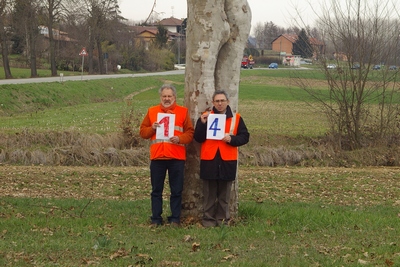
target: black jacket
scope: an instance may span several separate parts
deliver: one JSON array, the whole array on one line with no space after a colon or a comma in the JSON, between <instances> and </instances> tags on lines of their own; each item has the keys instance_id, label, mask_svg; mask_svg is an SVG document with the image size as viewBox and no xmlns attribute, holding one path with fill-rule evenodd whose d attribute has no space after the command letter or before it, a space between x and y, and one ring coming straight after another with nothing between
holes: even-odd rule
<instances>
[{"instance_id":1,"label":"black jacket","mask_svg":"<svg viewBox=\"0 0 400 267\"><path fill-rule=\"evenodd\" d=\"M237 168L237 160L227 161L223 161L218 150L213 160L201 160L200 165L200 179L214 179L231 180L235 180L236 176ZM231 141L229 145L237 147L247 144L249 140L250 135L244 122L240 115L240 118L236 135L231 135ZM194 138L197 142L202 143L206 140L207 132L207 124L203 124L199 118L196 123ZM228 118L234 117L231 109L228 104L226 112L227 119ZM216 115L219 113L214 107L213 110Z\"/></svg>"}]
</instances>

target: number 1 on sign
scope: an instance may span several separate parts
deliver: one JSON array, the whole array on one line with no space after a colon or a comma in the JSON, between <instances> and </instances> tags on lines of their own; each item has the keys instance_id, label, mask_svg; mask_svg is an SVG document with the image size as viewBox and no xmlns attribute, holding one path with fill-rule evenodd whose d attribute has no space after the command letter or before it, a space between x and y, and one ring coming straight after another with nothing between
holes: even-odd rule
<instances>
[{"instance_id":1,"label":"number 1 on sign","mask_svg":"<svg viewBox=\"0 0 400 267\"><path fill-rule=\"evenodd\" d=\"M222 140L225 134L226 115L224 114L209 114L207 121L207 139Z\"/></svg>"},{"instance_id":2,"label":"number 1 on sign","mask_svg":"<svg viewBox=\"0 0 400 267\"><path fill-rule=\"evenodd\" d=\"M158 113L157 116L157 120L161 126L156 129L156 139L160 139L167 140L174 135L175 115L176 114L162 113Z\"/></svg>"},{"instance_id":3,"label":"number 1 on sign","mask_svg":"<svg viewBox=\"0 0 400 267\"><path fill-rule=\"evenodd\" d=\"M170 117L166 116L167 117L162 118L159 122L160 125L164 125L163 129L164 137L168 137L169 135L169 123Z\"/></svg>"}]
</instances>

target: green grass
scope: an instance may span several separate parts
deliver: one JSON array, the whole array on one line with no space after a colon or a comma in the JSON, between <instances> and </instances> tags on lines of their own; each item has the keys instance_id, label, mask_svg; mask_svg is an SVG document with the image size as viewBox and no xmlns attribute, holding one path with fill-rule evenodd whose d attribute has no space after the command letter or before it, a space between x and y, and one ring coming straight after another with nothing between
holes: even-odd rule
<instances>
[{"instance_id":1,"label":"green grass","mask_svg":"<svg viewBox=\"0 0 400 267\"><path fill-rule=\"evenodd\" d=\"M242 219L236 226L207 229L200 228L194 225L179 229L172 229L165 226L155 229L148 228L149 201L103 200L94 200L15 198L2 197L0 210L2 215L1 226L0 265L5 266L49 266L81 266L90 263L102 266L248 266L251 262L251 266L360 266L360 260L367 262L369 266L386 266L385 262L389 259L396 267L400 262L397 240L400 227L399 219L395 216L397 208L388 206L363 208L351 207L322 206L317 203L283 203L265 202L260 204L247 202L241 203L239 213Z\"/></svg>"},{"instance_id":2,"label":"green grass","mask_svg":"<svg viewBox=\"0 0 400 267\"><path fill-rule=\"evenodd\" d=\"M10 70L13 78L15 79L26 78L30 78L31 74L31 72L29 68L11 68ZM37 69L37 73L39 77L50 77L51 75L51 70L49 69ZM78 71L72 72L74 71L58 71L58 74L63 73L64 76L68 76L81 75L82 73ZM4 68L0 66L0 79L5 79ZM86 74L88 73L83 73Z\"/></svg>"},{"instance_id":3,"label":"green grass","mask_svg":"<svg viewBox=\"0 0 400 267\"><path fill-rule=\"evenodd\" d=\"M0 118L0 131L11 133L20 132L27 128L33 131L72 130L83 132L104 134L119 131L122 114L133 108L141 118L149 106L159 103L158 91L159 85L167 81L165 77L158 77L142 77L98 80L79 82L52 83L13 85L5 85L0 87L0 103L3 114ZM249 128L255 136L267 133L271 135L290 135L295 137L300 135L313 136L326 132L326 126L322 120L316 129L316 123L309 123L321 117L294 96L292 89L283 86L271 87L244 81L240 87L240 94L239 111L245 119ZM178 103L183 105L184 75L175 75L168 77L168 81L176 85L178 92ZM263 120L260 124L260 117L253 116L254 112L262 114ZM298 89L296 94L302 94L302 98L307 96ZM294 109L286 110L287 105L291 105Z\"/></svg>"},{"instance_id":4,"label":"green grass","mask_svg":"<svg viewBox=\"0 0 400 267\"><path fill-rule=\"evenodd\" d=\"M239 167L239 212L236 226L206 229L189 223L184 228L172 229L165 226L155 229L148 228L150 211L148 166L139 167L132 171L125 168L97 167L84 167L80 168L31 166L24 168L0 165L0 266L230 266L400 266L400 252L397 238L400 234L400 221L398 216L399 176L397 169L377 170L298 168L271 168ZM0 132L18 133L27 129L34 131L62 131L72 129L82 132L105 134L117 131L121 115L133 107L142 116L148 107L159 102L157 90L167 77L109 79L100 81L0 86L1 109ZM240 86L239 109L251 133L251 143L246 148L275 144L296 144L296 138L320 136L328 129L321 116L299 100L300 93L295 87L282 84L282 77L289 77L290 70L254 72L255 76L246 76L248 72L244 72ZM178 87L179 103L183 103L184 76L176 75L167 78ZM165 201L165 213L168 213L168 201ZM280 136L287 138L286 143L281 142Z\"/></svg>"}]
</instances>

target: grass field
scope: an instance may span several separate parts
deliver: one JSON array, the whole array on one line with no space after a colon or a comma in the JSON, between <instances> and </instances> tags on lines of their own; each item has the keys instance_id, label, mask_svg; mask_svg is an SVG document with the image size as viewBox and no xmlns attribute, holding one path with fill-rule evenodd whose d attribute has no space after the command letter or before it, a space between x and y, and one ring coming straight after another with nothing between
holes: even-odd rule
<instances>
[{"instance_id":1,"label":"grass field","mask_svg":"<svg viewBox=\"0 0 400 267\"><path fill-rule=\"evenodd\" d=\"M363 168L293 167L260 167L255 164L242 164L239 169L239 211L233 226L204 229L194 220L186 218L182 228L161 227L154 229L148 227L150 212L150 187L148 166L85 166L25 166L0 163L0 266L245 266L400 266L400 169L395 167ZM178 87L179 103L183 103L184 76L179 75L169 77L127 78L97 81L42 84L12 85L0 86L0 158L13 139L18 141L18 151L25 149L32 152L38 148L46 150L35 133L48 138L54 131L59 132L105 135L120 131L121 116L133 108L140 120L148 106L158 103L157 89L163 82L173 83ZM272 152L278 154L281 150L289 156L291 147L307 150L307 141L322 136L328 129L323 117L298 99L305 96L287 79L291 74L286 70L270 71L254 70L242 72L240 88L239 109L251 133L251 142L243 149L248 157L256 152L265 153L261 148L272 148ZM317 91L323 89L320 73L311 71L305 75L316 84ZM165 215L168 216L168 201L164 201ZM360 162L364 156L361 150L358 155ZM31 132L33 137L24 139Z\"/></svg>"},{"instance_id":2,"label":"grass field","mask_svg":"<svg viewBox=\"0 0 400 267\"><path fill-rule=\"evenodd\" d=\"M398 266L400 262L400 251L398 240L400 233L399 193L400 181L400 170L396 168L373 168L357 169L335 168L241 168L239 173L240 185L240 196L239 215L234 226L206 229L195 223L186 223L179 229L164 226L154 229L147 227L150 213L148 167L14 167L0 166L2 181L0 188L0 266L239 266L380 266ZM164 208L168 215L168 202L166 197Z\"/></svg>"}]
</instances>

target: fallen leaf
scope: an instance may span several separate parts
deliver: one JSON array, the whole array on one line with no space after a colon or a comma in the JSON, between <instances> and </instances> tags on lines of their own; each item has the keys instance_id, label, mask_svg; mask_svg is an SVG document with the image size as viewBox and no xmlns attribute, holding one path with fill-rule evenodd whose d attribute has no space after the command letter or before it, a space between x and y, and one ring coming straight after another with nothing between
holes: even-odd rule
<instances>
[{"instance_id":1,"label":"fallen leaf","mask_svg":"<svg viewBox=\"0 0 400 267\"><path fill-rule=\"evenodd\" d=\"M119 250L115 252L110 256L110 260L112 260L116 258L127 256L130 253L124 248L119 248L121 249L117 249Z\"/></svg>"},{"instance_id":2,"label":"fallen leaf","mask_svg":"<svg viewBox=\"0 0 400 267\"><path fill-rule=\"evenodd\" d=\"M192 251L195 252L200 248L200 243L193 243L192 246Z\"/></svg>"},{"instance_id":3,"label":"fallen leaf","mask_svg":"<svg viewBox=\"0 0 400 267\"><path fill-rule=\"evenodd\" d=\"M183 242L188 242L193 240L193 238L189 235L185 235L183 239Z\"/></svg>"},{"instance_id":4,"label":"fallen leaf","mask_svg":"<svg viewBox=\"0 0 400 267\"><path fill-rule=\"evenodd\" d=\"M385 262L386 265L389 266L393 266L394 264L394 262L388 259L386 259Z\"/></svg>"}]
</instances>

